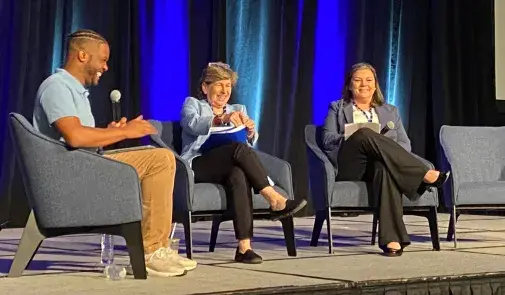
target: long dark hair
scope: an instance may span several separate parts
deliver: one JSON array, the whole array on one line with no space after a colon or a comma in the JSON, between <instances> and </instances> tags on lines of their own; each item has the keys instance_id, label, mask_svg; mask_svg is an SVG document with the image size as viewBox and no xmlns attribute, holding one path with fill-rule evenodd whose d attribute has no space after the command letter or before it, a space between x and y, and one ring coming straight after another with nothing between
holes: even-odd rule
<instances>
[{"instance_id":1,"label":"long dark hair","mask_svg":"<svg viewBox=\"0 0 505 295\"><path fill-rule=\"evenodd\" d=\"M372 97L371 106L373 107L378 106L382 106L385 102L384 97L380 88L378 81L377 74L375 68L371 65L367 63L361 62L363 63L358 63L353 65L350 70L347 74L345 81L344 87L342 91L342 98L344 102L348 103L352 102L353 98L350 84L354 73L359 70L366 69L370 70L373 73L375 81L375 87L376 89Z\"/></svg>"}]
</instances>

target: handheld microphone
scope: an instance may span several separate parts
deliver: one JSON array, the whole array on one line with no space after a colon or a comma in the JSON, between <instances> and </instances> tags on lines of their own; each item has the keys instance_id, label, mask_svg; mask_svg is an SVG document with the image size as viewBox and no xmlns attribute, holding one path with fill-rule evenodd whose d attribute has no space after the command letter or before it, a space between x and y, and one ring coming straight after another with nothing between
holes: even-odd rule
<instances>
[{"instance_id":1,"label":"handheld microphone","mask_svg":"<svg viewBox=\"0 0 505 295\"><path fill-rule=\"evenodd\" d=\"M110 94L110 99L112 103L112 111L113 121L117 122L118 121L119 121L121 117L120 110L120 106L119 102L121 98L121 94L119 90L112 90Z\"/></svg>"},{"instance_id":2,"label":"handheld microphone","mask_svg":"<svg viewBox=\"0 0 505 295\"><path fill-rule=\"evenodd\" d=\"M121 94L119 90L115 90L111 91L110 95L110 99L113 103L117 103L119 102L121 98Z\"/></svg>"},{"instance_id":3,"label":"handheld microphone","mask_svg":"<svg viewBox=\"0 0 505 295\"><path fill-rule=\"evenodd\" d=\"M388 121L385 126L384 126L380 132L380 134L384 134L390 130L394 129L395 125L394 122L390 121Z\"/></svg>"}]
</instances>

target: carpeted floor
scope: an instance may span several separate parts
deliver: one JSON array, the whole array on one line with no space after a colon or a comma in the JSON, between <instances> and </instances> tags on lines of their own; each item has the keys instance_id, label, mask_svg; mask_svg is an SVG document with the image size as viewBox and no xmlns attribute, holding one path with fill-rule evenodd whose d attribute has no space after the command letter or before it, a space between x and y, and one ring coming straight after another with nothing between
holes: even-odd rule
<instances>
[{"instance_id":1,"label":"carpeted floor","mask_svg":"<svg viewBox=\"0 0 505 295\"><path fill-rule=\"evenodd\" d=\"M448 215L439 214L439 222L442 252L432 251L427 222L424 218L407 216L405 220L413 242L405 251L403 257L389 258L378 255L380 250L375 246L370 246L371 228L371 215L334 219L335 254L329 255L324 230L321 236L319 248L308 247L314 218L296 218L295 223L297 234L298 257L288 257L284 244L282 230L279 222L259 221L255 223L255 236L253 246L265 261L260 265L237 264L232 261L236 245L231 222L224 223L221 228L215 253L209 253L207 249L210 231L210 222L194 223L195 258L199 263L199 267L185 276L173 278L162 278L150 277L145 281L135 280L130 276L120 281L110 281L102 276L99 261L99 235L69 236L45 240L28 269L21 278L0 278L0 294L196 294L268 287L317 285L358 281L379 280L505 271L505 217L462 215L458 223L459 249L453 249L453 244L445 241ZM23 229L7 229L0 232L0 275L5 276L8 271ZM117 238L116 261L124 266L129 262L122 238ZM176 237L183 238L182 226L177 228ZM181 240L181 253L185 247Z\"/></svg>"}]
</instances>

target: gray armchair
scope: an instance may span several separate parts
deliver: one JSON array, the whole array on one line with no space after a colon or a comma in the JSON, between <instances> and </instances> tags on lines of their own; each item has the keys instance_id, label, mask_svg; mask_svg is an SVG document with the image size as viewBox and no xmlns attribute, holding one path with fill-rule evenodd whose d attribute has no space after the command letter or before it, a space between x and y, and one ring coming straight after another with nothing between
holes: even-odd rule
<instances>
[{"instance_id":1,"label":"gray armchair","mask_svg":"<svg viewBox=\"0 0 505 295\"><path fill-rule=\"evenodd\" d=\"M333 214L352 213L366 213L370 212L374 213L371 244L375 245L378 221L378 217L376 211L369 202L367 186L365 182L335 181L336 177L336 171L324 152L320 149L321 128L313 125L307 125L305 128L305 140L309 167L310 187L311 198L316 215L311 242L311 246L317 246L323 223L326 221L329 247L329 254L333 253L333 242L331 224L331 218ZM403 198L404 210L404 214L416 215L428 218L432 243L434 250L440 250L440 246L437 222L438 192L434 190L423 194L416 202L412 202L404 196ZM419 157L429 167L434 167L431 163Z\"/></svg>"},{"instance_id":2,"label":"gray armchair","mask_svg":"<svg viewBox=\"0 0 505 295\"><path fill-rule=\"evenodd\" d=\"M456 230L456 222L460 214L467 211L505 209L505 127L474 127L452 126L442 126L440 133L440 142L447 160L451 168L451 181L452 185L450 194L444 194L444 205L452 211L448 229L447 240L451 241L454 236L454 247L457 247Z\"/></svg>"},{"instance_id":3,"label":"gray armchair","mask_svg":"<svg viewBox=\"0 0 505 295\"><path fill-rule=\"evenodd\" d=\"M195 184L193 172L188 162L181 158L178 154L181 150L181 128L178 122L163 122L152 120L150 122L155 126L159 133L150 137L153 144L159 147L167 148L174 151L177 163L174 193L174 220L184 224L186 248L188 258L192 258L192 234L191 223L208 218L212 218L212 226L209 251L214 251L221 222L232 219L227 211L225 190L220 184L202 183ZM282 160L262 152L256 151L270 178L274 181L276 190L289 199L294 198L290 164ZM290 256L296 256L296 251L293 216L281 220L288 254ZM269 205L261 195L253 194L254 219L269 218Z\"/></svg>"},{"instance_id":4,"label":"gray armchair","mask_svg":"<svg viewBox=\"0 0 505 295\"><path fill-rule=\"evenodd\" d=\"M95 153L79 149L70 150L65 144L47 137L36 131L24 117L18 114L10 113L10 126L16 157L20 167L28 201L31 211L18 248L9 272L9 277L19 277L32 259L44 239L58 236L82 233L103 233L123 236L126 240L135 279L146 279L146 274L140 222L142 218L141 193L138 176L134 168L128 165L105 158Z\"/></svg>"}]
</instances>

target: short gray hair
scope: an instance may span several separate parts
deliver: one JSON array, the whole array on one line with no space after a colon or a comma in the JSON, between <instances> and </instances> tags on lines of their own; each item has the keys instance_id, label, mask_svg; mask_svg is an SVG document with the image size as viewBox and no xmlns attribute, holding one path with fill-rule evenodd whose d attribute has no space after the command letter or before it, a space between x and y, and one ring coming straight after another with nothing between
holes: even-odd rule
<instances>
[{"instance_id":1,"label":"short gray hair","mask_svg":"<svg viewBox=\"0 0 505 295\"><path fill-rule=\"evenodd\" d=\"M200 98L204 98L205 96L202 91L202 86L204 83L208 85L213 83L217 81L226 80L230 80L233 86L235 85L238 79L238 74L232 70L228 64L221 62L210 62L205 69L203 69L199 82L198 87L198 94Z\"/></svg>"}]
</instances>

